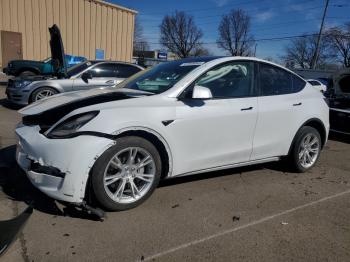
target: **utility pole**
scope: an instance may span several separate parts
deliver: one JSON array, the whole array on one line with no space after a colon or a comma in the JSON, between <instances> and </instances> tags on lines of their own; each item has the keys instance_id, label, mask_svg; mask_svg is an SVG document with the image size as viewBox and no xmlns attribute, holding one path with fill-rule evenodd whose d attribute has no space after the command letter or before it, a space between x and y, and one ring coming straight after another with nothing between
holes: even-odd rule
<instances>
[{"instance_id":1,"label":"utility pole","mask_svg":"<svg viewBox=\"0 0 350 262\"><path fill-rule=\"evenodd\" d=\"M317 63L318 58L319 54L320 43L321 41L322 35L324 24L324 22L326 15L329 2L329 0L326 0L326 4L324 10L322 19L319 33L317 41L315 53L314 53L312 62L311 67L311 69L314 69Z\"/></svg>"},{"instance_id":2,"label":"utility pole","mask_svg":"<svg viewBox=\"0 0 350 262\"><path fill-rule=\"evenodd\" d=\"M257 43L255 43L254 53L254 57L256 57L256 55Z\"/></svg>"}]
</instances>

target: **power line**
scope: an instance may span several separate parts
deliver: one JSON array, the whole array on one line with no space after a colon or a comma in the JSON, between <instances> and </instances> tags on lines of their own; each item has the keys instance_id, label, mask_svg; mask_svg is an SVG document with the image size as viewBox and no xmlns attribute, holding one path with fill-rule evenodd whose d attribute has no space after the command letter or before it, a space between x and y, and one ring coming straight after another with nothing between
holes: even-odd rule
<instances>
[{"instance_id":1,"label":"power line","mask_svg":"<svg viewBox=\"0 0 350 262\"><path fill-rule=\"evenodd\" d=\"M279 9L282 7L286 7L290 5L277 5L267 8L257 9L253 11L258 12L265 12L270 11L275 9ZM214 17L220 17L224 14L216 14L218 15L201 16L197 16L199 17L194 16L195 19L206 19ZM160 20L156 18L155 18L142 18L142 21L147 22L156 22ZM302 12L303 11L305 11L324 7L324 5L317 5L319 6L315 6L307 8L303 8ZM290 10L292 11L287 11L290 12L297 12L302 10ZM259 17L259 15L253 15L249 17L255 18L253 17ZM337 7L339 7L335 5L333 5L331 6ZM304 2L312 2L309 0L307 1ZM166 15L163 13L159 15ZM314 1L316 0L311 0ZM245 10L246 12L246 9Z\"/></svg>"},{"instance_id":2,"label":"power line","mask_svg":"<svg viewBox=\"0 0 350 262\"><path fill-rule=\"evenodd\" d=\"M320 34L316 33L312 33L314 34L304 34L300 35L284 36L280 37L262 38L249 40L246 42L255 42L272 41L277 41L288 40L296 38L300 38L313 36L317 36ZM219 42L203 42L199 44L205 45L216 44ZM343 34L342 37L349 38L350 38L350 34ZM147 42L150 44L160 44L155 42L154 43ZM136 43L138 43L137 41Z\"/></svg>"},{"instance_id":3,"label":"power line","mask_svg":"<svg viewBox=\"0 0 350 262\"><path fill-rule=\"evenodd\" d=\"M291 25L289 24L296 25L302 23L304 23L310 21L319 21L320 18L314 18L316 19L311 19L299 20L289 21L281 23L270 24L269 26L255 26L251 28L252 32L254 30L265 31L273 29L280 27L286 27L287 29L286 25ZM148 36L156 36L160 34L158 33L155 33L151 34L144 34L149 41L150 40L158 40L158 38L156 37L147 37ZM349 19L346 17L327 17L327 19Z\"/></svg>"}]
</instances>

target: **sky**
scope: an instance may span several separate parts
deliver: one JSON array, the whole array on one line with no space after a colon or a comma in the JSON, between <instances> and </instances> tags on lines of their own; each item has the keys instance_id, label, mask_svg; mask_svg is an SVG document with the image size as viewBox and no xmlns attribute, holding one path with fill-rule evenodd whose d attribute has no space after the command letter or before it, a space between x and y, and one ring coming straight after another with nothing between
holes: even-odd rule
<instances>
[{"instance_id":1,"label":"sky","mask_svg":"<svg viewBox=\"0 0 350 262\"><path fill-rule=\"evenodd\" d=\"M251 18L251 33L256 40L257 38L256 56L264 59L271 58L275 61L279 61L284 51L290 40L282 40L264 41L263 39L270 38L274 38L314 33L318 33L326 0L225 0L169 0L107 0L110 2L138 11L138 18L143 30L144 38L149 42L151 49L164 50L159 44L159 26L164 16L168 14L173 14L175 10L184 11L188 14L193 16L196 24L203 32L202 42L212 55L228 55L225 51L217 47L216 41L218 37L218 26L222 16L227 13L232 9L240 8L247 12ZM325 21L325 28L336 26L343 26L345 22L350 22L350 0L330 0Z\"/></svg>"}]
</instances>

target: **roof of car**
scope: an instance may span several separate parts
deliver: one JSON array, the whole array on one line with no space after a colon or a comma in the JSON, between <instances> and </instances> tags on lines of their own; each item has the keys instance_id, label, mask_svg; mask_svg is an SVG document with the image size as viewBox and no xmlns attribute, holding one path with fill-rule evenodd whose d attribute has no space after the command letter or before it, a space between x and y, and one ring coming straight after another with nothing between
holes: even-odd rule
<instances>
[{"instance_id":1,"label":"roof of car","mask_svg":"<svg viewBox=\"0 0 350 262\"><path fill-rule=\"evenodd\" d=\"M179 60L175 60L180 62L182 63L186 63L199 62L207 62L220 58L225 57L223 56L205 56L201 57L194 57L184 58Z\"/></svg>"}]
</instances>

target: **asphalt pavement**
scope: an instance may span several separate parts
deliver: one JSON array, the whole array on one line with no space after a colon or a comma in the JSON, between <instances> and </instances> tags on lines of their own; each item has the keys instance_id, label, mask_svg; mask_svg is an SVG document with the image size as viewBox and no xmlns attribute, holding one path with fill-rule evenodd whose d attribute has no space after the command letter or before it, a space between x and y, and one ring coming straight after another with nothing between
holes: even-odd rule
<instances>
[{"instance_id":1,"label":"asphalt pavement","mask_svg":"<svg viewBox=\"0 0 350 262\"><path fill-rule=\"evenodd\" d=\"M122 212L109 212L104 222L97 221L92 218L77 211L68 209L34 189L21 171L17 168L14 160L15 144L14 127L20 120L20 115L16 112L19 108L8 103L4 98L4 88L0 86L0 220L11 218L23 210L30 202L34 201L34 213L16 242L0 260L7 261L179 261L350 261L350 138L332 135L324 150L316 167L309 172L302 174L288 173L286 167L277 163L260 165L209 173L163 181L159 187L145 203L134 209Z\"/></svg>"}]
</instances>

